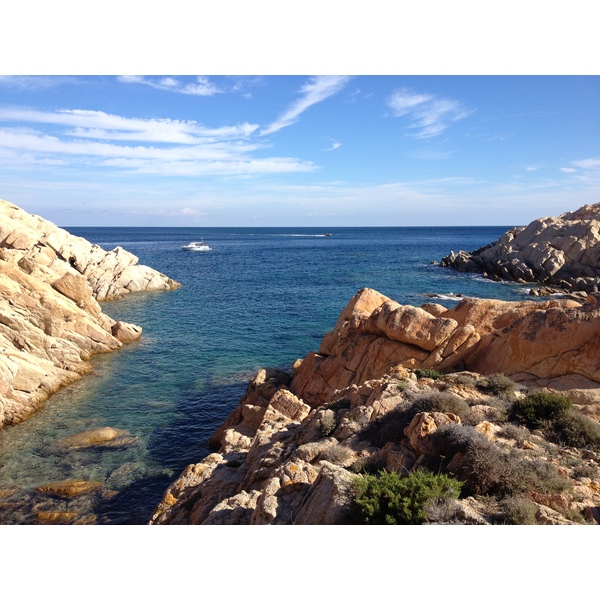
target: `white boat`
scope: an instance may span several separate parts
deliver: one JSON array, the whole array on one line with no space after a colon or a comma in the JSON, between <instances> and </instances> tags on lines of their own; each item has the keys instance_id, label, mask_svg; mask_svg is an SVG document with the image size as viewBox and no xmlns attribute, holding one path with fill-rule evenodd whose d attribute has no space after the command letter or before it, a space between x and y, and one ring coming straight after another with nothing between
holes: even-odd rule
<instances>
[{"instance_id":1,"label":"white boat","mask_svg":"<svg viewBox=\"0 0 600 600\"><path fill-rule=\"evenodd\" d=\"M212 250L212 248L202 240L198 242L196 241L191 242L187 245L181 246L181 249L191 251L198 251L203 252Z\"/></svg>"}]
</instances>

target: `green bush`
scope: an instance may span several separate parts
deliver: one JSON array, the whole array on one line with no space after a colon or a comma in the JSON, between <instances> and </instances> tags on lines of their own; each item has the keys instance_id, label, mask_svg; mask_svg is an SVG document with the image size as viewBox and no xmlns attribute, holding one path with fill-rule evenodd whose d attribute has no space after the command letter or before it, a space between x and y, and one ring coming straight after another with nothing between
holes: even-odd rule
<instances>
[{"instance_id":1,"label":"green bush","mask_svg":"<svg viewBox=\"0 0 600 600\"><path fill-rule=\"evenodd\" d=\"M426 521L427 517L425 506L428 501L447 498L458 498L461 488L461 483L445 474L439 475L425 471L415 471L402 479L398 473L381 470L378 476L368 475L355 478L354 491L355 495L351 513L351 521L357 524L421 524Z\"/></svg>"},{"instance_id":2,"label":"green bush","mask_svg":"<svg viewBox=\"0 0 600 600\"><path fill-rule=\"evenodd\" d=\"M507 376L501 373L497 373L489 376L487 379L486 389L489 393L494 395L505 394L509 396L513 394L519 387L516 383Z\"/></svg>"},{"instance_id":3,"label":"green bush","mask_svg":"<svg viewBox=\"0 0 600 600\"><path fill-rule=\"evenodd\" d=\"M513 407L512 416L522 421L529 427L538 427L546 422L552 422L571 408L572 404L571 400L563 396L548 392L538 392L529 394L524 398L514 402Z\"/></svg>"},{"instance_id":4,"label":"green bush","mask_svg":"<svg viewBox=\"0 0 600 600\"><path fill-rule=\"evenodd\" d=\"M442 374L437 371L433 369L425 368L427 369L416 369L414 372L417 379L425 378L429 378L435 380L442 378Z\"/></svg>"},{"instance_id":5,"label":"green bush","mask_svg":"<svg viewBox=\"0 0 600 600\"><path fill-rule=\"evenodd\" d=\"M572 409L561 414L552 422L551 429L546 435L550 441L560 444L564 444L573 447L582 449L589 448L596 450L600 450L600 425L585 415Z\"/></svg>"}]
</instances>

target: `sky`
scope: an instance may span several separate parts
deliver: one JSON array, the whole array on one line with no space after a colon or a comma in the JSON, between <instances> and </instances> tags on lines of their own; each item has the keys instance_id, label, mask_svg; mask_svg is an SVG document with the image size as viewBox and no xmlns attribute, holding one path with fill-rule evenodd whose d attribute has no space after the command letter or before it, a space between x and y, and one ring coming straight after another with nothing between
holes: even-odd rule
<instances>
[{"instance_id":1,"label":"sky","mask_svg":"<svg viewBox=\"0 0 600 600\"><path fill-rule=\"evenodd\" d=\"M410 28L388 30L381 20L375 33L365 30L364 15L355 14L350 27L335 13L337 30L328 23L297 14L298 28L289 36L296 53L289 62L283 45L266 45L263 33L282 36L275 27L245 25L247 16L227 23L229 36L210 36L207 24L192 38L181 22L168 36L163 22L161 44L153 34L131 50L131 30L124 36L126 22L97 12L98 28L81 30L66 21L48 32L43 18L28 23L31 39L52 35L43 53L26 54L23 36L0 42L19 58L0 67L0 197L63 226L307 226L518 225L600 201L600 76L585 63L586 21L578 20L579 31L560 46L554 29L542 26L547 15L533 15L541 42L533 46L530 31L510 38L519 55L506 65L488 59L507 55L505 24L522 23L496 14L497 28L478 31L469 22L448 32L443 19L425 23L439 45L425 43L432 38L410 37ZM346 58L338 62L320 50L338 34L345 44L334 44ZM189 45L171 61L163 61L166 46L176 49L180 39ZM365 47L370 44L382 50L371 64L364 63ZM81 39L87 34L94 49L102 34L100 51L92 55ZM555 13L551 26L569 25L568 15ZM137 30L152 32L135 12ZM538 57L552 52L550 68ZM272 62L280 47L283 60ZM482 43L489 36L493 52Z\"/></svg>"}]
</instances>

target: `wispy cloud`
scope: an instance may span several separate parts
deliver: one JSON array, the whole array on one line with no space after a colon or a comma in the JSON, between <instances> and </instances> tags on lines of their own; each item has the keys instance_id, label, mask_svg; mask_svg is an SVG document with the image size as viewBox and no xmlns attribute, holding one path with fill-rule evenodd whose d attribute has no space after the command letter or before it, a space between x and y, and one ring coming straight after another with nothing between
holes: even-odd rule
<instances>
[{"instance_id":1,"label":"wispy cloud","mask_svg":"<svg viewBox=\"0 0 600 600\"><path fill-rule=\"evenodd\" d=\"M150 173L177 176L212 175L253 175L312 171L317 169L312 162L284 156L258 157L255 153L265 150L265 145L249 138L258 126L246 123L229 127L207 128L194 121L128 118L98 111L80 110L65 110L50 112L25 109L0 109L0 122L16 122L16 126L0 128L0 157L4 165L45 164L59 164L100 168L115 168L140 173Z\"/></svg>"},{"instance_id":2,"label":"wispy cloud","mask_svg":"<svg viewBox=\"0 0 600 600\"><path fill-rule=\"evenodd\" d=\"M187 121L167 119L145 119L124 117L99 111L74 109L49 112L25 109L0 109L0 121L48 124L74 128L66 130L65 135L84 138L145 141L171 143L196 143L201 140L249 137L259 126L247 123L217 128L207 128L194 121Z\"/></svg>"},{"instance_id":3,"label":"wispy cloud","mask_svg":"<svg viewBox=\"0 0 600 600\"><path fill-rule=\"evenodd\" d=\"M319 76L313 78L300 89L301 97L292 104L285 112L266 128L261 131L261 135L266 135L274 133L285 127L289 126L297 122L301 114L313 105L318 103L341 91L351 78L347 76Z\"/></svg>"},{"instance_id":4,"label":"wispy cloud","mask_svg":"<svg viewBox=\"0 0 600 600\"><path fill-rule=\"evenodd\" d=\"M572 164L577 167L585 169L596 169L600 168L600 158L590 158L586 159L574 161L573 160Z\"/></svg>"},{"instance_id":5,"label":"wispy cloud","mask_svg":"<svg viewBox=\"0 0 600 600\"><path fill-rule=\"evenodd\" d=\"M0 75L0 86L10 88L18 89L22 91L36 91L56 87L65 83L72 83L77 81L75 77L59 76L10 76Z\"/></svg>"},{"instance_id":6,"label":"wispy cloud","mask_svg":"<svg viewBox=\"0 0 600 600\"><path fill-rule=\"evenodd\" d=\"M433 95L416 92L406 88L397 91L388 98L387 104L394 112L397 117L407 116L414 122L410 127L418 130L414 137L421 138L428 138L438 136L453 123L458 121L469 115L471 111L462 106L458 101L447 98L441 98Z\"/></svg>"},{"instance_id":7,"label":"wispy cloud","mask_svg":"<svg viewBox=\"0 0 600 600\"><path fill-rule=\"evenodd\" d=\"M576 169L574 168L564 167L560 169L563 172L568 173L572 173L576 172Z\"/></svg>"},{"instance_id":8,"label":"wispy cloud","mask_svg":"<svg viewBox=\"0 0 600 600\"><path fill-rule=\"evenodd\" d=\"M120 76L119 80L124 83L143 84L159 90L191 95L208 96L223 92L212 82L205 76L199 76L195 78L195 81L187 83L182 82L179 78L172 76L157 78L153 78L133 75L131 76Z\"/></svg>"},{"instance_id":9,"label":"wispy cloud","mask_svg":"<svg viewBox=\"0 0 600 600\"><path fill-rule=\"evenodd\" d=\"M334 140L333 139L331 147L326 150L327 151L331 151L336 150L341 147L342 144Z\"/></svg>"}]
</instances>

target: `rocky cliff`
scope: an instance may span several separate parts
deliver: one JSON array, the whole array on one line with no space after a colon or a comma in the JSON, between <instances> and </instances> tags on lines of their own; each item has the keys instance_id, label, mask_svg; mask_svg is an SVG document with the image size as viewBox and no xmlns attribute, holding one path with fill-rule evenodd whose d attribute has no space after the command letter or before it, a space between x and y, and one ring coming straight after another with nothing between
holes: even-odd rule
<instances>
[{"instance_id":1,"label":"rocky cliff","mask_svg":"<svg viewBox=\"0 0 600 600\"><path fill-rule=\"evenodd\" d=\"M88 359L95 353L112 351L141 336L141 327L115 321L103 313L98 302L118 298L132 291L174 289L180 285L149 267L137 264L137 258L120 247L108 252L82 238L73 235L40 217L29 214L11 203L0 201L0 425L17 423L27 417L43 400L63 386L74 381L90 370Z\"/></svg>"},{"instance_id":2,"label":"rocky cliff","mask_svg":"<svg viewBox=\"0 0 600 600\"><path fill-rule=\"evenodd\" d=\"M584 206L576 211L556 217L545 217L534 221L525 227L510 230L492 244L471 252L460 250L457 254L453 252L441 259L440 266L453 268L465 272L482 272L491 277L558 288L572 292L597 292L600 288L600 203Z\"/></svg>"},{"instance_id":3,"label":"rocky cliff","mask_svg":"<svg viewBox=\"0 0 600 600\"><path fill-rule=\"evenodd\" d=\"M600 521L600 425L585 414L597 417L600 404L600 305L596 294L585 305L569 300L518 303L465 299L449 310L439 305L403 306L371 289L363 289L348 303L332 332L325 336L318 351L297 362L292 374L267 369L258 373L241 402L210 441L215 452L197 464L190 465L167 490L150 523L157 524L332 524L356 522L357 478L365 485L384 470L405 475L426 472L452 477L463 488L459 498L433 497L411 515L420 522L499 523L578 523ZM397 506L409 503L405 497Z\"/></svg>"}]
</instances>

